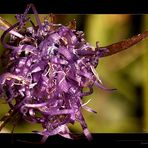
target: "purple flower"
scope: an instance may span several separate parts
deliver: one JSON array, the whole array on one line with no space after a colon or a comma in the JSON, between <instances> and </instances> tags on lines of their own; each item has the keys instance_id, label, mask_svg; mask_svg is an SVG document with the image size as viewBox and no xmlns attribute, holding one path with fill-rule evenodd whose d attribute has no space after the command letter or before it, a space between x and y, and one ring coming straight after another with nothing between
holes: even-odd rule
<instances>
[{"instance_id":1,"label":"purple flower","mask_svg":"<svg viewBox=\"0 0 148 148\"><path fill-rule=\"evenodd\" d=\"M77 120L81 125L85 136L90 140L91 136L88 129L81 111L82 108L95 113L92 109L86 106L88 104L82 101L83 97L93 93L93 85L95 85L106 90L102 85L98 75L95 69L97 67L99 58L109 50L101 50L97 44L96 48L93 47L85 40L83 31L77 31L74 27L75 23L72 22L73 25L67 26L50 22L45 18L44 22L41 23L37 15L37 22L37 26L34 25L30 19L26 15L29 10L29 6L23 15L16 15L18 22L5 31L1 38L2 43L6 49L6 61L4 64L4 71L0 76L0 95L5 98L8 104L15 114L18 113L26 120L33 123L40 123L44 130L36 132L44 136L44 141L49 136L58 134L67 138L73 138L67 126L69 123L74 124ZM5 36L9 33L11 33L8 43L5 42ZM25 25L28 20L33 24L27 28ZM83 91L84 88L89 88L88 92ZM17 27L17 29L13 29Z\"/></svg>"}]
</instances>

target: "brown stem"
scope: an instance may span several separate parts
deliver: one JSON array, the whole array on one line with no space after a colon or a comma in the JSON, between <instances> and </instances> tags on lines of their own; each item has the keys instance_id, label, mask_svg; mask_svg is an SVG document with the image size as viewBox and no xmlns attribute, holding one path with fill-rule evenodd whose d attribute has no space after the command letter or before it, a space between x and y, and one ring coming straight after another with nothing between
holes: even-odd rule
<instances>
[{"instance_id":1,"label":"brown stem","mask_svg":"<svg viewBox=\"0 0 148 148\"><path fill-rule=\"evenodd\" d=\"M134 36L130 38L116 43L103 47L101 47L102 51L105 47L106 48L110 51L108 52L106 52L100 56L103 57L104 57L112 55L124 50L127 49L132 46L136 44L145 38L148 37L148 31L146 31L142 33Z\"/></svg>"}]
</instances>

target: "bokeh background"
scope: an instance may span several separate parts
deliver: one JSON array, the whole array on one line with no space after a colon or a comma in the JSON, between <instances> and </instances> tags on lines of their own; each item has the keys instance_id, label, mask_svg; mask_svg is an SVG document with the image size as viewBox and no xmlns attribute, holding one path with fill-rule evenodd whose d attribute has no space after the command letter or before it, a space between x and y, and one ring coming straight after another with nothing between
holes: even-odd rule
<instances>
[{"instance_id":1,"label":"bokeh background","mask_svg":"<svg viewBox=\"0 0 148 148\"><path fill-rule=\"evenodd\" d=\"M145 39L136 45L118 54L103 58L101 58L97 67L97 71L104 85L109 88L116 88L117 90L109 93L102 90L94 86L94 93L90 96L83 99L85 103L88 99L92 99L88 105L90 107L97 111L97 114L90 113L84 110L83 111L84 116L89 128L90 132L95 133L115 133L148 132L148 39ZM144 31L148 30L148 15L146 14L141 15L117 14L89 14L85 15L75 14L67 14L65 15L56 15L56 22L61 24L67 25L69 21L75 19L77 23L77 30L85 31L85 37L88 42L94 46L96 45L96 41L99 41L99 45L102 47L122 40L133 36ZM18 122L17 126L15 128L14 132L24 133L28 133L34 130L41 130L40 125L34 125L22 120ZM1 18L2 17L10 23L13 24L17 21L12 13L11 15L6 14L0 14ZM0 118L8 111L8 106L4 103L0 101ZM80 125L76 123L75 125L69 125L71 130L78 133L82 131ZM12 123L9 123L1 132L11 132L12 128ZM0 44L0 54L2 54L3 48ZM40 16L43 21L44 14L43 14ZM33 19L34 21L34 16L30 15ZM0 31L0 35L4 32ZM0 69L2 72L2 66Z\"/></svg>"}]
</instances>

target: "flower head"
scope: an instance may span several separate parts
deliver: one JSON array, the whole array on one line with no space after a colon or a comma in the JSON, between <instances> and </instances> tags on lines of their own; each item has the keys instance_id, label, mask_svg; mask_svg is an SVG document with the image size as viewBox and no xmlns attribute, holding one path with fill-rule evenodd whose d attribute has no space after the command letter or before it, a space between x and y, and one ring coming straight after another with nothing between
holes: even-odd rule
<instances>
[{"instance_id":1,"label":"flower head","mask_svg":"<svg viewBox=\"0 0 148 148\"><path fill-rule=\"evenodd\" d=\"M46 18L42 24L37 16L37 27L33 24L29 27L25 27L25 22L30 21L27 17L25 12L24 15L16 15L18 22L5 31L1 38L4 47L7 48L7 62L4 68L4 73L0 77L0 91L1 96L4 96L11 109L15 110L26 120L35 123L41 123L44 131L38 132L46 137L57 134L59 134L70 139L70 132L67 126L68 123L74 124L77 120L81 125L85 135L89 140L91 137L81 111L81 107L89 111L96 112L86 106L82 101L83 97L93 93L93 85L95 84L101 86L99 78L95 70L100 56L102 52L97 44L96 48L92 47L84 38L84 32L75 30L75 21L71 22L69 26L65 26L60 24L54 24L53 22L49 22ZM14 30L15 26L16 28L17 34L21 34L21 37L15 34L11 34L8 44L4 40L6 35ZM90 89L87 93L82 90L87 87Z\"/></svg>"}]
</instances>

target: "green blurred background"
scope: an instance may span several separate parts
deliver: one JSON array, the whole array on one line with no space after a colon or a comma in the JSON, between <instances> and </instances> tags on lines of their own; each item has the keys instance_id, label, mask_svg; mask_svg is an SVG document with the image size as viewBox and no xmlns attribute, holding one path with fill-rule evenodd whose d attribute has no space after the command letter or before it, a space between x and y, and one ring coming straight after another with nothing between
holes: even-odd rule
<instances>
[{"instance_id":1,"label":"green blurred background","mask_svg":"<svg viewBox=\"0 0 148 148\"><path fill-rule=\"evenodd\" d=\"M148 132L148 60L148 38L135 45L127 50L112 56L103 58L100 59L97 69L97 71L104 85L109 88L115 88L118 90L113 92L109 93L102 90L94 86L94 93L90 96L83 99L85 103L88 99L92 99L88 105L90 107L97 111L97 114L90 113L84 110L83 111L84 116L89 128L90 132L95 133L106 133L123 132L121 133L130 132ZM56 15L56 22L61 24L67 25L69 21L75 19L77 23L77 30L85 31L85 37L88 42L95 46L97 40L101 46L105 46L120 41L124 39L129 38L148 29L148 15L111 14L90 14L86 15L70 14L64 15ZM32 130L41 129L40 125L33 125L24 121L20 121L16 127L14 131L15 132L25 133L32 132ZM16 22L14 15L2 14L0 16L2 17L12 24ZM5 103L0 103L0 118L8 111L8 107ZM82 132L80 125L76 123L75 125L69 125L72 131L78 132ZM12 124L8 124L1 132L10 132L12 128ZM0 52L1 54L3 49L0 44ZM45 15L40 15L42 20ZM1 35L3 31L0 31Z\"/></svg>"}]
</instances>

